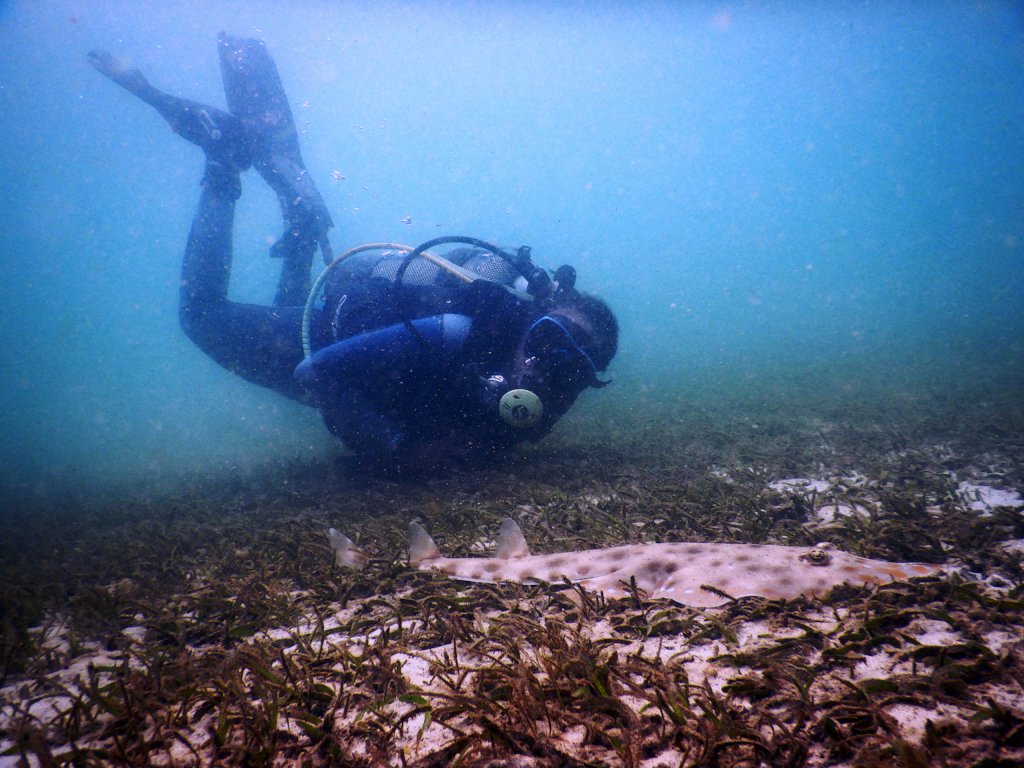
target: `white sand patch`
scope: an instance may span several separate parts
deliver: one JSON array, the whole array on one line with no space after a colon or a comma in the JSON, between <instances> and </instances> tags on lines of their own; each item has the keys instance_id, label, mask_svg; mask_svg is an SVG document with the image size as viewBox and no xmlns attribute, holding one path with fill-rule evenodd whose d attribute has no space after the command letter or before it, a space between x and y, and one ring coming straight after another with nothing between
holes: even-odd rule
<instances>
[{"instance_id":1,"label":"white sand patch","mask_svg":"<svg viewBox=\"0 0 1024 768\"><path fill-rule=\"evenodd\" d=\"M984 635L983 642L986 646L996 654L1003 654L1012 647L1022 644L1022 636L1001 630L992 630ZM1024 701L1019 694L1015 706L1020 707Z\"/></svg>"},{"instance_id":2,"label":"white sand patch","mask_svg":"<svg viewBox=\"0 0 1024 768\"><path fill-rule=\"evenodd\" d=\"M960 708L941 702L937 702L927 707L904 703L892 704L886 708L886 713L898 724L901 734L904 739L913 743L922 741L925 735L928 722L954 721L959 722L963 717L963 713Z\"/></svg>"},{"instance_id":3,"label":"white sand patch","mask_svg":"<svg viewBox=\"0 0 1024 768\"><path fill-rule=\"evenodd\" d=\"M832 489L832 485L829 481L822 479L792 478L788 478L775 481L769 484L770 489L778 492L825 493Z\"/></svg>"},{"instance_id":4,"label":"white sand patch","mask_svg":"<svg viewBox=\"0 0 1024 768\"><path fill-rule=\"evenodd\" d=\"M294 628L273 628L256 634L276 643L281 643L286 639L296 640L319 634L320 625L315 616L302 618ZM329 632L339 627L354 616L355 610L351 607L342 610L339 604L334 603L321 619L324 632Z\"/></svg>"},{"instance_id":5,"label":"white sand patch","mask_svg":"<svg viewBox=\"0 0 1024 768\"><path fill-rule=\"evenodd\" d=\"M999 489L984 485L970 483L964 480L957 487L957 494L969 508L978 512L983 516L989 516L994 508L1001 507L1019 508L1024 507L1024 501L1019 492L1013 490Z\"/></svg>"},{"instance_id":6,"label":"white sand patch","mask_svg":"<svg viewBox=\"0 0 1024 768\"><path fill-rule=\"evenodd\" d=\"M66 712L92 672L103 683L110 677L103 670L124 663L123 652L110 652L102 649L98 643L75 641L63 616L51 616L41 625L29 631L33 634L43 657L54 671L14 682L0 689L0 723L10 718L4 702L21 700L21 715L36 718L42 722L50 722ZM130 627L124 634L133 638L139 628Z\"/></svg>"},{"instance_id":7,"label":"white sand patch","mask_svg":"<svg viewBox=\"0 0 1024 768\"><path fill-rule=\"evenodd\" d=\"M1019 555L1024 556L1024 539L1006 540L1000 544L1000 547L1009 552Z\"/></svg>"},{"instance_id":8,"label":"white sand patch","mask_svg":"<svg viewBox=\"0 0 1024 768\"><path fill-rule=\"evenodd\" d=\"M144 642L146 627L136 625L127 627L122 630L122 634L134 643L140 643Z\"/></svg>"},{"instance_id":9,"label":"white sand patch","mask_svg":"<svg viewBox=\"0 0 1024 768\"><path fill-rule=\"evenodd\" d=\"M1 754L14 746L14 742L8 739L0 738L0 768L21 768L25 765L17 754L13 755L5 756ZM39 768L40 764L38 760L34 757L29 757L27 764L28 768Z\"/></svg>"},{"instance_id":10,"label":"white sand patch","mask_svg":"<svg viewBox=\"0 0 1024 768\"><path fill-rule=\"evenodd\" d=\"M855 470L847 474L839 476L833 480L834 484L850 489L856 489L863 488L871 484L871 480L864 474Z\"/></svg>"},{"instance_id":11,"label":"white sand patch","mask_svg":"<svg viewBox=\"0 0 1024 768\"><path fill-rule=\"evenodd\" d=\"M827 527L837 524L846 518L871 515L871 501L850 501L845 497L854 491L857 496L865 489L871 487L871 483L866 476L856 471L831 475L825 469L823 478L789 478L775 481L769 484L768 488L773 491L790 494L797 494L808 498L812 504L819 502L809 514L805 525L810 529Z\"/></svg>"},{"instance_id":12,"label":"white sand patch","mask_svg":"<svg viewBox=\"0 0 1024 768\"><path fill-rule=\"evenodd\" d=\"M850 504L835 502L820 506L812 512L810 524L824 526L830 525L841 519L859 516L865 517L870 515L870 510L866 505L854 503Z\"/></svg>"},{"instance_id":13,"label":"white sand patch","mask_svg":"<svg viewBox=\"0 0 1024 768\"><path fill-rule=\"evenodd\" d=\"M946 647L963 643L968 641L961 633L954 631L944 622L928 619L916 619L899 633L912 639L920 646L939 646ZM852 680L878 679L891 677L896 674L912 673L913 666L911 662L894 657L891 651L883 650L877 653L869 655L855 665L851 676Z\"/></svg>"},{"instance_id":14,"label":"white sand patch","mask_svg":"<svg viewBox=\"0 0 1024 768\"><path fill-rule=\"evenodd\" d=\"M411 655L399 652L392 655L391 659L398 667L404 677L414 689L425 689L433 682L434 676L430 670L430 660L421 655ZM445 646L446 651L450 646Z\"/></svg>"},{"instance_id":15,"label":"white sand patch","mask_svg":"<svg viewBox=\"0 0 1024 768\"><path fill-rule=\"evenodd\" d=\"M478 539L470 545L469 550L475 553L485 553L492 552L496 547L497 543L493 538L483 537Z\"/></svg>"},{"instance_id":16,"label":"white sand patch","mask_svg":"<svg viewBox=\"0 0 1024 768\"><path fill-rule=\"evenodd\" d=\"M906 703L893 704L886 707L886 711L899 725L904 739L920 742L924 737L927 723L945 721L960 722L967 714L964 709L974 710L974 706L967 702L960 706L938 701L933 706L921 707ZM923 627L927 630L916 638L924 645L937 645L948 646L967 641L961 634L950 630L944 623L923 620L914 622L913 627ZM996 630L986 633L982 639L983 644L996 655L1003 655L1015 648L1019 649L1024 643L1020 636L1003 630ZM991 700L1008 709L1020 711L1022 704L1020 688L1016 686L1012 688L999 684L987 686L982 700ZM892 665L891 674L908 671L910 667L908 661Z\"/></svg>"},{"instance_id":17,"label":"white sand patch","mask_svg":"<svg viewBox=\"0 0 1024 768\"><path fill-rule=\"evenodd\" d=\"M920 644L937 646L944 645L950 645L964 642L965 638L961 634L950 629L949 625L944 622L935 620L919 619L910 624L905 634L913 634Z\"/></svg>"},{"instance_id":18,"label":"white sand patch","mask_svg":"<svg viewBox=\"0 0 1024 768\"><path fill-rule=\"evenodd\" d=\"M671 748L656 756L642 760L639 764L640 768L675 768L686 764L687 754L673 748Z\"/></svg>"}]
</instances>

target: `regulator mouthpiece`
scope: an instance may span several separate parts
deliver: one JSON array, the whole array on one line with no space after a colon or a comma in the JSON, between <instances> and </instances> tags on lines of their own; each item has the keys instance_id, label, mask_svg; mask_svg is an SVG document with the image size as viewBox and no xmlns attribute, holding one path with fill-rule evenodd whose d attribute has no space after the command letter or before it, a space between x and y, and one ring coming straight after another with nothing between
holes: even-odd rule
<instances>
[{"instance_id":1,"label":"regulator mouthpiece","mask_svg":"<svg viewBox=\"0 0 1024 768\"><path fill-rule=\"evenodd\" d=\"M533 427L540 421L543 413L543 405L540 399L534 392L524 389L513 389L504 394L501 398L498 405L501 418L512 427L519 429Z\"/></svg>"}]
</instances>

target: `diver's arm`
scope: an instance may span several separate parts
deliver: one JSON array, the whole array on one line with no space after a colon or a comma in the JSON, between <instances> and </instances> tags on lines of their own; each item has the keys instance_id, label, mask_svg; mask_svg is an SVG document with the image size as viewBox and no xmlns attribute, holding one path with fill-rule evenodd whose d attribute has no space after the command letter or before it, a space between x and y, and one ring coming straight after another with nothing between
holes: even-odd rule
<instances>
[{"instance_id":1,"label":"diver's arm","mask_svg":"<svg viewBox=\"0 0 1024 768\"><path fill-rule=\"evenodd\" d=\"M401 421L402 404L410 404L414 398L404 397L407 389L437 379L451 366L461 349L472 321L465 315L443 314L392 325L335 342L302 361L295 370L295 379L321 411L329 428L357 453L375 455L390 462L399 460L409 448Z\"/></svg>"},{"instance_id":2,"label":"diver's arm","mask_svg":"<svg viewBox=\"0 0 1024 768\"><path fill-rule=\"evenodd\" d=\"M465 315L443 314L414 320L408 323L399 323L342 340L323 348L301 362L295 370L295 379L320 400L319 394L328 394L335 381L346 379L356 379L367 389L374 389L384 377L414 375L434 372L447 366L462 347L468 335L472 321Z\"/></svg>"}]
</instances>

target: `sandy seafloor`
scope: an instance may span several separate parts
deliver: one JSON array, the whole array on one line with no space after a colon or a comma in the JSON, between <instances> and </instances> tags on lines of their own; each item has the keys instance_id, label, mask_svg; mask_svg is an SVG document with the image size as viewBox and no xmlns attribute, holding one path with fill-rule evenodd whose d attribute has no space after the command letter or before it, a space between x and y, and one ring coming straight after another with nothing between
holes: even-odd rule
<instances>
[{"instance_id":1,"label":"sandy seafloor","mask_svg":"<svg viewBox=\"0 0 1024 768\"><path fill-rule=\"evenodd\" d=\"M549 439L490 469L445 471L419 479L358 478L343 455L328 463L291 465L241 477L197 478L183 491L27 504L3 517L0 599L3 638L0 698L0 766L100 765L721 766L1013 766L1024 764L1024 431L1018 378L981 388L952 376L926 384L869 388L823 380L806 386L759 384L728 396L635 398L627 411L591 404ZM637 596L616 602L567 586L463 584L409 569L402 560L408 522L420 520L448 555L483 554L507 514L518 519L535 553L648 541L698 541L800 544L828 541L845 550L878 559L946 563L943 576L876 588L839 587L823 597L774 602L754 597L703 611ZM361 573L334 567L324 532L330 525L347 532L372 559Z\"/></svg>"}]
</instances>

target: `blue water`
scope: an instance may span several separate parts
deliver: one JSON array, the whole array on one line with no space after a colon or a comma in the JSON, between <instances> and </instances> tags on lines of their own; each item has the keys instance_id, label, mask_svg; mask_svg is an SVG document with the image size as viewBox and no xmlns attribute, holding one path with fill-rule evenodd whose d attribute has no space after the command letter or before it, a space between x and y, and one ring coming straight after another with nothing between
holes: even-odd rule
<instances>
[{"instance_id":1,"label":"blue water","mask_svg":"<svg viewBox=\"0 0 1024 768\"><path fill-rule=\"evenodd\" d=\"M388 238L414 244L441 234L468 234L506 244L530 243L540 264L574 263L582 286L607 298L619 313L623 331L613 387L593 397L626 399L638 391L677 397L710 381L751 380L762 369L801 371L840 363L867 380L958 365L983 380L1024 382L1024 16L1015 3L785 3L316 2L266 3L19 0L0 4L0 166L3 183L0 456L3 493L48 498L68 490L172 484L209 471L241 472L270 462L327 456L333 445L315 413L230 376L192 347L177 326L177 280L203 162L197 149L174 136L154 112L92 71L83 54L99 47L133 60L160 88L223 106L214 39L218 30L264 38L274 54L300 124L305 158L336 218L335 247ZM234 298L269 303L278 267L265 254L281 227L275 200L253 172L248 173L237 228Z\"/></svg>"}]
</instances>

